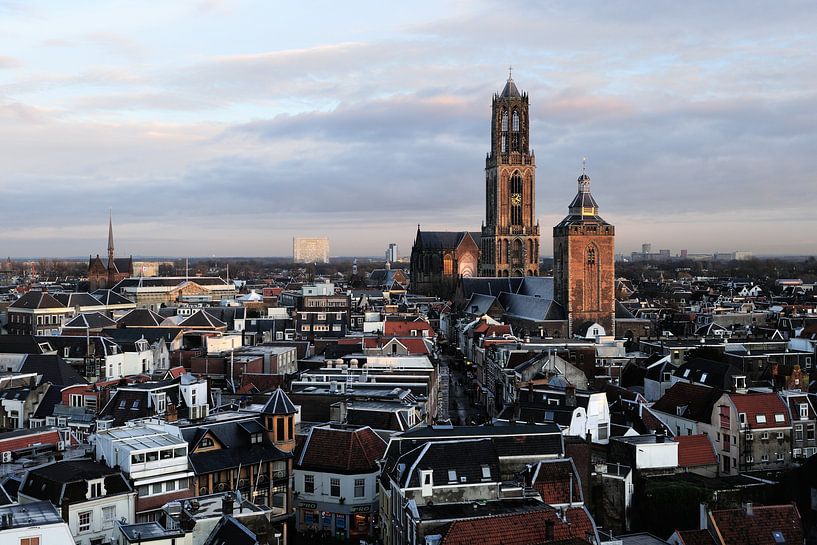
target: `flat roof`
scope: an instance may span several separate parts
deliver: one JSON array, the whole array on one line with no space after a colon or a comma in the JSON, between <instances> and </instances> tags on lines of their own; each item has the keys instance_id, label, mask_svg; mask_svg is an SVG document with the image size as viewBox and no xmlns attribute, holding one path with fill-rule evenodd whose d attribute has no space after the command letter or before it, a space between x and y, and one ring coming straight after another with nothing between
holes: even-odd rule
<instances>
[{"instance_id":1,"label":"flat roof","mask_svg":"<svg viewBox=\"0 0 817 545\"><path fill-rule=\"evenodd\" d=\"M129 542L142 542L184 536L184 531L179 529L171 530L164 528L159 522L151 522L123 525L119 526L121 532Z\"/></svg>"},{"instance_id":2,"label":"flat roof","mask_svg":"<svg viewBox=\"0 0 817 545\"><path fill-rule=\"evenodd\" d=\"M183 438L176 437L167 432L155 430L144 426L130 426L126 427L116 428L99 432L99 436L108 436L112 440L130 450L139 450L165 447L186 446L187 442Z\"/></svg>"},{"instance_id":3,"label":"flat roof","mask_svg":"<svg viewBox=\"0 0 817 545\"><path fill-rule=\"evenodd\" d=\"M37 501L30 503L9 505L0 507L0 515L12 515L11 527L15 528L65 523L54 506L48 501Z\"/></svg>"}]
</instances>

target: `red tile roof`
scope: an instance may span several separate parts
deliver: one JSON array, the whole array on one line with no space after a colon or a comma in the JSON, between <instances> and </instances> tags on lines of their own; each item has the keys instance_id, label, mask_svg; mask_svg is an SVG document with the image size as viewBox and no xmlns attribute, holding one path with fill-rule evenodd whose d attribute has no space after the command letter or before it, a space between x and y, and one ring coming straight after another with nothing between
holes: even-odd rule
<instances>
[{"instance_id":1,"label":"red tile roof","mask_svg":"<svg viewBox=\"0 0 817 545\"><path fill-rule=\"evenodd\" d=\"M543 510L524 513L460 520L451 523L440 545L539 545L577 539L595 543L595 526L589 514L583 507L566 509L565 521L561 520L556 510ZM550 539L546 534L546 521L553 522L553 535ZM594 536L592 541L588 539L588 535Z\"/></svg>"},{"instance_id":2,"label":"red tile roof","mask_svg":"<svg viewBox=\"0 0 817 545\"><path fill-rule=\"evenodd\" d=\"M754 393L750 394L730 394L729 396L735 406L738 413L745 413L748 426L753 429L788 427L791 425L787 408L785 404L778 394L774 393ZM761 415L765 417L758 421L757 415Z\"/></svg>"},{"instance_id":3,"label":"red tile roof","mask_svg":"<svg viewBox=\"0 0 817 545\"><path fill-rule=\"evenodd\" d=\"M410 331L414 330L417 331L417 335L422 335L422 331L427 331L428 338L433 338L436 334L433 328L429 323L422 321L413 321L387 320L384 324L384 335L388 337L396 337L412 336Z\"/></svg>"},{"instance_id":4,"label":"red tile roof","mask_svg":"<svg viewBox=\"0 0 817 545\"><path fill-rule=\"evenodd\" d=\"M378 470L377 461L383 457L387 445L371 428L365 427L356 429L325 427L316 427L311 430L298 461L298 467L314 470L349 474L370 473Z\"/></svg>"},{"instance_id":5,"label":"red tile roof","mask_svg":"<svg viewBox=\"0 0 817 545\"><path fill-rule=\"evenodd\" d=\"M412 355L427 355L431 353L425 339L421 337L401 337L394 339L400 342L408 351Z\"/></svg>"},{"instance_id":6,"label":"red tile roof","mask_svg":"<svg viewBox=\"0 0 817 545\"><path fill-rule=\"evenodd\" d=\"M677 532L682 541L682 545L717 545L708 530L686 530Z\"/></svg>"},{"instance_id":7,"label":"red tile roof","mask_svg":"<svg viewBox=\"0 0 817 545\"><path fill-rule=\"evenodd\" d=\"M718 464L714 448L708 436L704 434L698 435L683 435L675 437L675 441L679 443L678 452L679 467L695 467Z\"/></svg>"},{"instance_id":8,"label":"red tile roof","mask_svg":"<svg viewBox=\"0 0 817 545\"><path fill-rule=\"evenodd\" d=\"M581 482L575 470L572 460L568 458L549 462L540 462L534 469L534 480L532 484L534 489L539 492L544 502L550 505L566 504L571 502L576 503L582 503ZM573 488L571 495L571 483Z\"/></svg>"},{"instance_id":9,"label":"red tile roof","mask_svg":"<svg viewBox=\"0 0 817 545\"><path fill-rule=\"evenodd\" d=\"M774 532L780 532L787 544L803 543L800 514L794 505L777 505L775 506L753 506L753 514L749 516L743 508L715 511L711 514L724 545L777 545L781 543L775 539Z\"/></svg>"}]
</instances>

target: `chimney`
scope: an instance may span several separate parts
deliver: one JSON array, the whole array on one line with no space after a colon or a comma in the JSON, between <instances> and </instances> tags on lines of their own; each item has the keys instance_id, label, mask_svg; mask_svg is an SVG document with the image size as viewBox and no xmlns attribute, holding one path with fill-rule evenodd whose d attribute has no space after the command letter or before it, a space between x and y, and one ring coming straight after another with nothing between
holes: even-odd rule
<instances>
[{"instance_id":1,"label":"chimney","mask_svg":"<svg viewBox=\"0 0 817 545\"><path fill-rule=\"evenodd\" d=\"M545 541L550 542L554 540L554 528L555 524L553 520L545 520Z\"/></svg>"},{"instance_id":2,"label":"chimney","mask_svg":"<svg viewBox=\"0 0 817 545\"><path fill-rule=\"evenodd\" d=\"M576 389L574 385L567 385L565 388L565 406L570 407L576 407L577 403L576 396Z\"/></svg>"},{"instance_id":3,"label":"chimney","mask_svg":"<svg viewBox=\"0 0 817 545\"><path fill-rule=\"evenodd\" d=\"M228 516L232 516L234 511L234 498L232 493L226 493L222 498L222 511L223 515Z\"/></svg>"}]
</instances>

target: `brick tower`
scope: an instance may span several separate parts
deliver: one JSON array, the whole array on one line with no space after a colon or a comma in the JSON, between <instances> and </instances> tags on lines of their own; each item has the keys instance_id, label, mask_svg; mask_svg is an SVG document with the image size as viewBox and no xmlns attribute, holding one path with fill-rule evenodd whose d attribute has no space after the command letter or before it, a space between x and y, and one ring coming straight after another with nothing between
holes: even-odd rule
<instances>
[{"instance_id":1,"label":"brick tower","mask_svg":"<svg viewBox=\"0 0 817 545\"><path fill-rule=\"evenodd\" d=\"M587 322L595 322L604 327L606 335L614 335L615 317L614 227L598 216L598 206L590 191L590 178L584 171L578 179L578 193L570 205L568 216L553 228L554 260L554 297L565 309L568 319L568 335L573 336L574 332Z\"/></svg>"},{"instance_id":2,"label":"brick tower","mask_svg":"<svg viewBox=\"0 0 817 545\"><path fill-rule=\"evenodd\" d=\"M535 216L535 157L529 147L529 106L527 93L520 93L510 74L502 92L493 96L492 107L491 149L486 158L486 219L481 231L481 247L480 276L531 276L539 274L539 226Z\"/></svg>"}]
</instances>

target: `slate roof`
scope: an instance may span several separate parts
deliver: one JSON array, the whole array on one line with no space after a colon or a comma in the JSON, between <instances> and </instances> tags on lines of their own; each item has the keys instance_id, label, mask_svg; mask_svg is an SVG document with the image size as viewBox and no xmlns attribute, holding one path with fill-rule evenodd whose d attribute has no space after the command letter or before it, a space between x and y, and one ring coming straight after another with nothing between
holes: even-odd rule
<instances>
[{"instance_id":1,"label":"slate roof","mask_svg":"<svg viewBox=\"0 0 817 545\"><path fill-rule=\"evenodd\" d=\"M473 293L463 307L466 312L470 314L482 315L486 314L492 305L497 301L497 297L495 296L485 294Z\"/></svg>"},{"instance_id":2,"label":"slate roof","mask_svg":"<svg viewBox=\"0 0 817 545\"><path fill-rule=\"evenodd\" d=\"M42 376L41 382L49 382L52 384L60 386L67 386L77 384L88 384L87 380L81 376L59 356L54 354L40 355L33 354L27 355L20 368L19 372L24 373L36 373Z\"/></svg>"},{"instance_id":3,"label":"slate roof","mask_svg":"<svg viewBox=\"0 0 817 545\"><path fill-rule=\"evenodd\" d=\"M668 389L662 397L653 404L652 409L661 412L699 422L710 422L713 407L722 394L721 390L693 384L678 382ZM678 407L682 407L682 413L678 413Z\"/></svg>"},{"instance_id":4,"label":"slate roof","mask_svg":"<svg viewBox=\"0 0 817 545\"><path fill-rule=\"evenodd\" d=\"M180 328L174 327L129 327L125 328L115 328L107 329L101 333L118 343L131 343L145 338L151 345L161 339L168 343L173 342L176 338L184 333Z\"/></svg>"},{"instance_id":5,"label":"slate roof","mask_svg":"<svg viewBox=\"0 0 817 545\"><path fill-rule=\"evenodd\" d=\"M248 421L226 422L187 427L181 429L183 438L188 442L191 452L188 456L192 467L198 475L237 467L240 465L257 464L262 461L272 461L290 458L291 454L282 451L270 443L266 433L262 434L262 443L250 443L251 432L247 430ZM208 433L212 434L224 448L202 452L192 452L201 439Z\"/></svg>"},{"instance_id":6,"label":"slate roof","mask_svg":"<svg viewBox=\"0 0 817 545\"><path fill-rule=\"evenodd\" d=\"M484 482L497 482L501 480L498 455L492 442L488 439L460 439L460 440L428 442L401 456L396 464L393 475L401 487L421 487L421 470L431 470L434 486L444 486L448 484L472 484ZM489 467L490 477L483 477L483 466ZM450 480L450 471L456 471L455 481Z\"/></svg>"},{"instance_id":7,"label":"slate roof","mask_svg":"<svg viewBox=\"0 0 817 545\"><path fill-rule=\"evenodd\" d=\"M522 97L513 79L509 77L506 83L500 96L504 98L517 98Z\"/></svg>"},{"instance_id":8,"label":"slate roof","mask_svg":"<svg viewBox=\"0 0 817 545\"><path fill-rule=\"evenodd\" d=\"M498 300L505 310L505 316L533 321L558 320L563 320L565 315L563 308L560 304L551 299L503 292L499 296Z\"/></svg>"},{"instance_id":9,"label":"slate roof","mask_svg":"<svg viewBox=\"0 0 817 545\"><path fill-rule=\"evenodd\" d=\"M43 397L38 405L33 417L43 419L49 416L53 416L54 406L60 404L62 401L61 388L58 386L50 385L46 391Z\"/></svg>"},{"instance_id":10,"label":"slate roof","mask_svg":"<svg viewBox=\"0 0 817 545\"><path fill-rule=\"evenodd\" d=\"M544 299L554 299L553 277L469 277L461 279L461 288L465 300L469 299L474 293L486 295L497 296L503 292L525 295L533 297L537 296Z\"/></svg>"},{"instance_id":11,"label":"slate roof","mask_svg":"<svg viewBox=\"0 0 817 545\"><path fill-rule=\"evenodd\" d=\"M272 394L261 412L267 415L287 415L294 414L298 412L295 406L283 390L280 387L272 392Z\"/></svg>"},{"instance_id":12,"label":"slate roof","mask_svg":"<svg viewBox=\"0 0 817 545\"><path fill-rule=\"evenodd\" d=\"M453 521L447 530L439 545L542 545L552 543L596 543L596 529L591 517L584 507L575 507L564 510L564 519L557 510L539 510L528 512ZM552 523L553 536L546 535L548 523Z\"/></svg>"},{"instance_id":13,"label":"slate roof","mask_svg":"<svg viewBox=\"0 0 817 545\"><path fill-rule=\"evenodd\" d=\"M465 236L470 233L466 231L422 231L418 230L418 238L423 249L453 249L457 247ZM479 234L475 240L478 245L481 238Z\"/></svg>"},{"instance_id":14,"label":"slate roof","mask_svg":"<svg viewBox=\"0 0 817 545\"><path fill-rule=\"evenodd\" d=\"M203 327L219 329L226 329L227 324L211 315L207 311L199 310L179 323L179 327L195 327L199 328Z\"/></svg>"},{"instance_id":15,"label":"slate roof","mask_svg":"<svg viewBox=\"0 0 817 545\"><path fill-rule=\"evenodd\" d=\"M62 328L100 329L106 327L111 327L116 325L116 322L110 318L99 312L92 312L88 313L83 313L76 316L64 324Z\"/></svg>"},{"instance_id":16,"label":"slate roof","mask_svg":"<svg viewBox=\"0 0 817 545\"><path fill-rule=\"evenodd\" d=\"M0 335L0 353L7 354L42 354L43 352L39 342L31 335Z\"/></svg>"},{"instance_id":17,"label":"slate roof","mask_svg":"<svg viewBox=\"0 0 817 545\"><path fill-rule=\"evenodd\" d=\"M203 545L257 545L258 541L255 534L240 522L233 517L225 515L221 518L203 543Z\"/></svg>"},{"instance_id":18,"label":"slate roof","mask_svg":"<svg viewBox=\"0 0 817 545\"><path fill-rule=\"evenodd\" d=\"M29 291L10 305L9 308L20 309L44 309L51 308L66 309L65 305L60 302L51 295L46 292L38 291Z\"/></svg>"},{"instance_id":19,"label":"slate roof","mask_svg":"<svg viewBox=\"0 0 817 545\"><path fill-rule=\"evenodd\" d=\"M156 327L160 326L164 319L162 316L148 309L142 308L136 308L121 317L117 320L117 325L121 327Z\"/></svg>"},{"instance_id":20,"label":"slate roof","mask_svg":"<svg viewBox=\"0 0 817 545\"><path fill-rule=\"evenodd\" d=\"M76 503L86 501L88 490L88 480L103 478L107 496L130 492L132 488L119 470L110 468L103 464L88 460L68 460L53 463L29 470L18 492L42 500L47 500L59 507L64 502Z\"/></svg>"},{"instance_id":21,"label":"slate roof","mask_svg":"<svg viewBox=\"0 0 817 545\"><path fill-rule=\"evenodd\" d=\"M765 545L796 544L803 543L803 535L801 525L801 518L797 509L794 505L783 505L761 506L755 505L752 515L748 515L743 508L713 511L711 515L723 540L723 545ZM774 532L779 532L778 537L784 541L777 540Z\"/></svg>"},{"instance_id":22,"label":"slate roof","mask_svg":"<svg viewBox=\"0 0 817 545\"><path fill-rule=\"evenodd\" d=\"M377 461L383 458L386 448L386 443L369 427L354 429L331 427L312 427L298 459L298 468L344 474L352 474L373 473L378 471Z\"/></svg>"},{"instance_id":23,"label":"slate roof","mask_svg":"<svg viewBox=\"0 0 817 545\"><path fill-rule=\"evenodd\" d=\"M744 376L744 373L730 364L698 357L694 357L681 365L674 371L674 376L686 381L690 381L715 388L728 389L732 387L732 377L737 376Z\"/></svg>"},{"instance_id":24,"label":"slate roof","mask_svg":"<svg viewBox=\"0 0 817 545\"><path fill-rule=\"evenodd\" d=\"M109 289L99 289L90 294L97 299L103 304L107 306L133 304L133 302L121 295Z\"/></svg>"},{"instance_id":25,"label":"slate roof","mask_svg":"<svg viewBox=\"0 0 817 545\"><path fill-rule=\"evenodd\" d=\"M72 293L59 293L54 295L54 298L67 308L74 308L78 306L88 307L89 306L102 306L101 302L90 294L86 292L74 292Z\"/></svg>"},{"instance_id":26,"label":"slate roof","mask_svg":"<svg viewBox=\"0 0 817 545\"><path fill-rule=\"evenodd\" d=\"M674 440L679 443L678 452L678 461L679 467L686 468L713 465L717 465L717 457L713 446L708 436L703 433L698 435L680 435L675 437Z\"/></svg>"}]
</instances>

